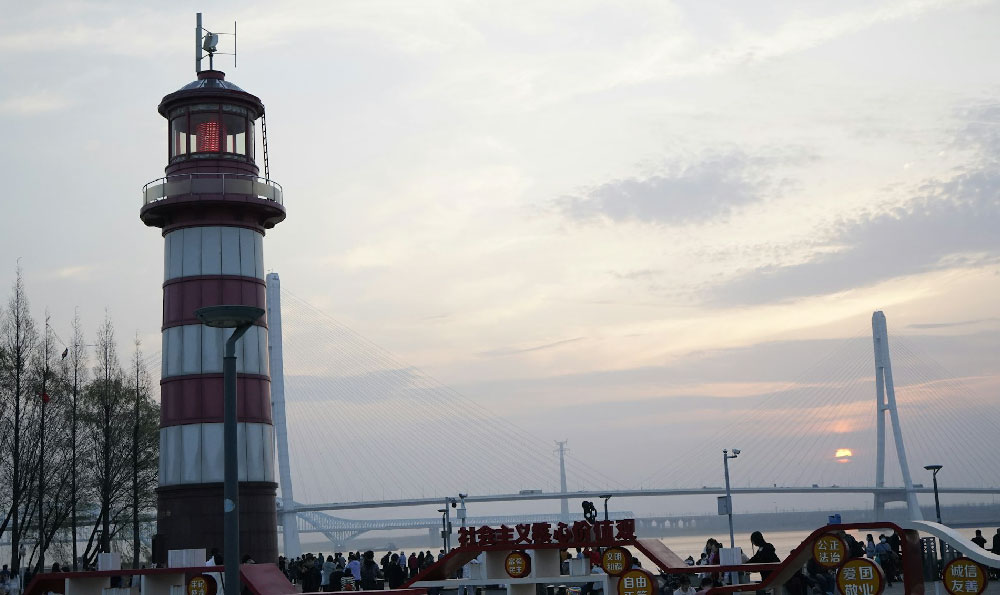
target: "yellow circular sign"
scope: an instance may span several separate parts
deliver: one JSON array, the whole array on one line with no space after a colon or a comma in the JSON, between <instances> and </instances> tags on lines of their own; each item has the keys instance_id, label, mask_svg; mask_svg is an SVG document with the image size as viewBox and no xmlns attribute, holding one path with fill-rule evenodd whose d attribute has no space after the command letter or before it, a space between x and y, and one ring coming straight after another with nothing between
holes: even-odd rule
<instances>
[{"instance_id":1,"label":"yellow circular sign","mask_svg":"<svg viewBox=\"0 0 1000 595\"><path fill-rule=\"evenodd\" d=\"M513 578L522 578L529 575L531 566L530 559L526 553L516 551L509 553L505 560L505 569L508 575Z\"/></svg>"},{"instance_id":2,"label":"yellow circular sign","mask_svg":"<svg viewBox=\"0 0 1000 595\"><path fill-rule=\"evenodd\" d=\"M819 537L813 544L813 557L818 564L826 568L835 568L841 566L847 558L847 547L845 541L837 535L831 534L827 534Z\"/></svg>"},{"instance_id":3,"label":"yellow circular sign","mask_svg":"<svg viewBox=\"0 0 1000 595\"><path fill-rule=\"evenodd\" d=\"M658 586L654 577L643 569L638 568L627 570L619 576L617 591L619 595L657 595L658 591Z\"/></svg>"},{"instance_id":4,"label":"yellow circular sign","mask_svg":"<svg viewBox=\"0 0 1000 595\"><path fill-rule=\"evenodd\" d=\"M631 553L627 549L620 547L608 547L601 556L601 566L608 575L616 576L620 575L631 567L632 557Z\"/></svg>"},{"instance_id":5,"label":"yellow circular sign","mask_svg":"<svg viewBox=\"0 0 1000 595\"><path fill-rule=\"evenodd\" d=\"M216 595L217 591L217 583L214 577L204 574L194 576L190 579L187 585L187 595Z\"/></svg>"},{"instance_id":6,"label":"yellow circular sign","mask_svg":"<svg viewBox=\"0 0 1000 595\"><path fill-rule=\"evenodd\" d=\"M844 563L837 574L837 585L841 595L881 595L885 586L885 582L881 569L873 561L863 558L855 558Z\"/></svg>"},{"instance_id":7,"label":"yellow circular sign","mask_svg":"<svg viewBox=\"0 0 1000 595\"><path fill-rule=\"evenodd\" d=\"M987 587L988 575L984 568L977 563L967 558L956 558L947 563L942 572L942 579L945 589L952 595L980 595Z\"/></svg>"}]
</instances>

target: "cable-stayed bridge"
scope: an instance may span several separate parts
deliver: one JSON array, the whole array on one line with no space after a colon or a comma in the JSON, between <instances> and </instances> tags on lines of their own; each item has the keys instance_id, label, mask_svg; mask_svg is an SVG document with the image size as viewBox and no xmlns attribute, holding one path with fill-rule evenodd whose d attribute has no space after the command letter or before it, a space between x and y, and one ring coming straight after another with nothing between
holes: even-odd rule
<instances>
[{"instance_id":1,"label":"cable-stayed bridge","mask_svg":"<svg viewBox=\"0 0 1000 595\"><path fill-rule=\"evenodd\" d=\"M733 494L871 494L876 512L892 501L904 501L914 517L920 515L915 496L934 492L909 473L928 463L946 463L951 477L964 477L963 485L941 485L940 494L999 494L1000 461L966 428L1000 425L998 410L903 338L893 338L891 356L884 318L876 312L871 330L832 344L826 357L799 373L794 381L776 384L750 397L703 399L685 421L704 429L678 448L664 431L662 456L655 466L643 464L632 478L613 478L606 463L565 454L565 482L561 485L552 441L572 435L572 428L556 423L547 437L537 437L395 357L289 291L281 291L276 275L268 276L273 387L282 495L296 505L283 507L287 554L297 550L288 540L291 527L342 538L370 524L372 529L428 526L428 518L357 522L325 515L330 511L439 505L463 492L467 503L702 495L722 495L720 448L736 446L753 455L741 457L738 477ZM626 430L609 431L595 438L608 444L627 443L637 438ZM679 421L666 419L664 429Z\"/></svg>"}]
</instances>

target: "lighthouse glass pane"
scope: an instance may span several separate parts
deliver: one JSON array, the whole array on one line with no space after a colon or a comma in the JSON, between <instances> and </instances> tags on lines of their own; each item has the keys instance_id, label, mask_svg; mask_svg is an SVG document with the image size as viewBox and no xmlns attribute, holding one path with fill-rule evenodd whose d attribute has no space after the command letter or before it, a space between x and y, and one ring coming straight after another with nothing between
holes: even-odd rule
<instances>
[{"instance_id":1,"label":"lighthouse glass pane","mask_svg":"<svg viewBox=\"0 0 1000 595\"><path fill-rule=\"evenodd\" d=\"M218 113L200 113L191 115L189 132L191 152L202 153L220 152L226 135L226 131Z\"/></svg>"},{"instance_id":2,"label":"lighthouse glass pane","mask_svg":"<svg viewBox=\"0 0 1000 595\"><path fill-rule=\"evenodd\" d=\"M171 135L170 133L171 142L170 153L171 157L187 153L187 119L185 115L172 120L170 125Z\"/></svg>"},{"instance_id":3,"label":"lighthouse glass pane","mask_svg":"<svg viewBox=\"0 0 1000 595\"><path fill-rule=\"evenodd\" d=\"M245 155L247 151L246 119L242 116L225 114L222 117L223 128L225 132L225 152Z\"/></svg>"},{"instance_id":4,"label":"lighthouse glass pane","mask_svg":"<svg viewBox=\"0 0 1000 595\"><path fill-rule=\"evenodd\" d=\"M253 121L250 121L248 126L247 135L247 140L246 142L248 150L248 155L252 161L255 156L255 144L254 125Z\"/></svg>"}]
</instances>

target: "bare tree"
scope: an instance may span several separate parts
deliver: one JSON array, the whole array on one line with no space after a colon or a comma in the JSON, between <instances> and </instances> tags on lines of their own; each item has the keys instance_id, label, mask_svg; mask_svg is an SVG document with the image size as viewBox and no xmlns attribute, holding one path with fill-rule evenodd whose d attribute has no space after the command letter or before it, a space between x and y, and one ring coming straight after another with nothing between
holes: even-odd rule
<instances>
[{"instance_id":1,"label":"bare tree","mask_svg":"<svg viewBox=\"0 0 1000 595\"><path fill-rule=\"evenodd\" d=\"M79 557L77 532L78 522L77 514L78 510L78 457L77 453L78 445L78 399L80 384L85 380L86 364L86 347L78 310L75 314L72 326L73 330L72 344L70 352L70 365L72 373L71 431L71 529L72 551L72 565L74 571L78 570L78 561Z\"/></svg>"},{"instance_id":2,"label":"bare tree","mask_svg":"<svg viewBox=\"0 0 1000 595\"><path fill-rule=\"evenodd\" d=\"M38 424L37 491L32 495L37 503L37 512L34 517L38 530L38 536L32 552L36 572L44 568L46 554L50 549L56 536L64 527L73 505L71 486L72 470L70 465L72 452L71 435L72 402L68 397L70 393L70 369L66 360L70 349L64 348L61 357L55 358L54 342L56 337L50 325L46 323L45 336L35 358L32 371L32 394L38 394Z\"/></svg>"},{"instance_id":3,"label":"bare tree","mask_svg":"<svg viewBox=\"0 0 1000 595\"><path fill-rule=\"evenodd\" d=\"M135 339L131 373L134 393L132 417L131 468L132 545L133 568L139 568L141 550L140 533L141 520L140 511L154 505L148 495L152 493L156 484L156 476L152 472L158 467L158 407L151 397L150 388L151 383L144 358L140 340L137 332Z\"/></svg>"},{"instance_id":4,"label":"bare tree","mask_svg":"<svg viewBox=\"0 0 1000 595\"><path fill-rule=\"evenodd\" d=\"M9 477L5 477L5 481L10 487L8 504L0 530L1 535L10 524L11 540L11 568L16 571L21 566L20 551L22 539L29 520L31 500L28 496L33 479L29 470L33 463L26 447L33 441L27 438L25 430L29 406L25 398L25 390L28 378L30 360L36 348L38 338L25 289L22 269L18 267L13 290L6 309L0 334L0 353L2 357L0 391L3 402L2 414L9 427L2 432L3 451L10 454Z\"/></svg>"},{"instance_id":5,"label":"bare tree","mask_svg":"<svg viewBox=\"0 0 1000 595\"><path fill-rule=\"evenodd\" d=\"M72 344L68 346L55 333L46 313L45 334L40 337L32 318L20 268L8 303L0 309L0 461L0 534L10 533L11 567L15 572L22 568L43 569L46 557L63 560L72 544L73 565L94 563L98 552L118 551L131 554L134 566L148 548L142 540L154 518L158 463L159 405L152 395L152 384L138 341L129 376L119 365L113 323L108 315L98 332L93 375L88 375L86 345L78 314L74 319ZM78 538L87 541L83 553L78 552ZM88 535L79 525L91 527Z\"/></svg>"},{"instance_id":6,"label":"bare tree","mask_svg":"<svg viewBox=\"0 0 1000 595\"><path fill-rule=\"evenodd\" d=\"M120 389L122 375L116 351L114 327L108 313L106 312L104 323L99 331L96 346L98 362L94 375L99 379L101 396L100 403L102 416L101 425L102 430L100 476L100 491L102 527L100 541L101 552L110 553L112 505L112 437L113 433L112 422L112 412L116 401L115 388Z\"/></svg>"}]
</instances>

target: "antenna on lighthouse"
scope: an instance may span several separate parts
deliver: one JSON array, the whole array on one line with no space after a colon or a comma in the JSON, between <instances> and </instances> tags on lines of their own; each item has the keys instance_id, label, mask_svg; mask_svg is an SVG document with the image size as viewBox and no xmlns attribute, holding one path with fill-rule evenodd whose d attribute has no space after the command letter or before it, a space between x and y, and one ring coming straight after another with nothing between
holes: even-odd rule
<instances>
[{"instance_id":1,"label":"antenna on lighthouse","mask_svg":"<svg viewBox=\"0 0 1000 595\"><path fill-rule=\"evenodd\" d=\"M202 13L196 13L195 45L196 50L195 54L196 58L196 74L201 72L202 58Z\"/></svg>"},{"instance_id":2,"label":"antenna on lighthouse","mask_svg":"<svg viewBox=\"0 0 1000 595\"><path fill-rule=\"evenodd\" d=\"M208 53L209 59L209 69L213 71L214 67L213 59L215 54L228 55L232 55L234 60L234 69L236 66L236 42L237 28L235 19L233 33L223 32L213 32L203 27L202 22L202 13L196 13L196 73L200 73L202 69L203 51ZM218 52L219 35L231 35L233 38L233 52Z\"/></svg>"}]
</instances>

